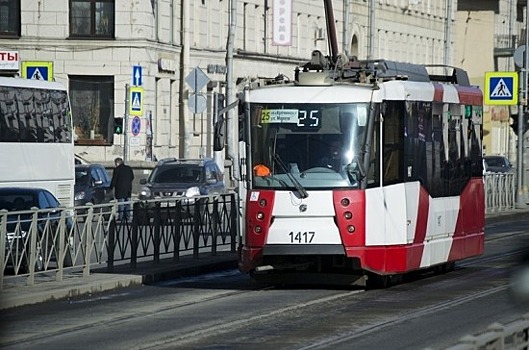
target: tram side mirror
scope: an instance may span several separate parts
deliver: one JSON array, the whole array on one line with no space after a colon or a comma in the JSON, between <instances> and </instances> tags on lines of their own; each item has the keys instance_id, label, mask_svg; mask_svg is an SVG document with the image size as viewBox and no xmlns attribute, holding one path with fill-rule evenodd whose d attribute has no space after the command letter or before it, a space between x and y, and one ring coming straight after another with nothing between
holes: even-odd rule
<instances>
[{"instance_id":1,"label":"tram side mirror","mask_svg":"<svg viewBox=\"0 0 529 350\"><path fill-rule=\"evenodd\" d=\"M225 139L225 135L224 118L220 117L218 121L214 123L214 130L213 147L214 151L221 151L224 149Z\"/></svg>"}]
</instances>

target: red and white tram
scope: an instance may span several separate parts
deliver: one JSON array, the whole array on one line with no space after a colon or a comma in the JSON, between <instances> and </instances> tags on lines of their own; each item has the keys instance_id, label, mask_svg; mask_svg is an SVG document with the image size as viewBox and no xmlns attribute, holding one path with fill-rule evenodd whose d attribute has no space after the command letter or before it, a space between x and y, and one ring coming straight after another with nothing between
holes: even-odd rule
<instances>
[{"instance_id":1,"label":"red and white tram","mask_svg":"<svg viewBox=\"0 0 529 350\"><path fill-rule=\"evenodd\" d=\"M282 79L255 87L248 86L241 96L241 170L240 195L242 199L244 220L241 239L239 268L257 278L278 277L283 281L312 281L318 276L329 282L338 275L349 283L364 285L367 280L385 285L392 277L423 269L447 270L458 260L482 254L484 249L484 189L482 175L482 91L470 85L466 71L448 67L431 67L380 60L366 61L333 60L316 51L311 61L296 70L294 82ZM436 68L444 74L431 74Z\"/></svg>"}]
</instances>

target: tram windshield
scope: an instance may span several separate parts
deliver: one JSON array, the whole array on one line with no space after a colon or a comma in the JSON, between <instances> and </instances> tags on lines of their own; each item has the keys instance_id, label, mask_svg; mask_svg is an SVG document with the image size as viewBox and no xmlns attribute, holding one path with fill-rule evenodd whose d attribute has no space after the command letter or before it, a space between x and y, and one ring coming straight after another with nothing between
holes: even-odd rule
<instances>
[{"instance_id":1,"label":"tram windshield","mask_svg":"<svg viewBox=\"0 0 529 350\"><path fill-rule=\"evenodd\" d=\"M251 103L251 151L253 174L253 187L258 188L291 188L320 189L342 187L349 188L358 186L365 173L362 168L362 151L368 129L369 103L329 104L277 104Z\"/></svg>"}]
</instances>

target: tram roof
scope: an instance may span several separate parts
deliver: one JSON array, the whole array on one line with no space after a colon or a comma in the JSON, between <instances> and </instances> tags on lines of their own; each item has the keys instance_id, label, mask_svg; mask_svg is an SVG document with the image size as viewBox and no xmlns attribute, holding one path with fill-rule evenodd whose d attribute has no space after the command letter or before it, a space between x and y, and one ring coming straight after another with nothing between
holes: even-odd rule
<instances>
[{"instance_id":1,"label":"tram roof","mask_svg":"<svg viewBox=\"0 0 529 350\"><path fill-rule=\"evenodd\" d=\"M452 103L460 103L462 94L467 100L469 95L474 98L471 99L478 104L482 97L480 90L469 87L458 87L457 85L425 82L398 80L382 82L376 88L370 84L357 84L337 83L330 85L318 85L314 86L298 85L272 85L250 91L250 102L275 103L332 103L379 102L384 100L433 101Z\"/></svg>"}]
</instances>

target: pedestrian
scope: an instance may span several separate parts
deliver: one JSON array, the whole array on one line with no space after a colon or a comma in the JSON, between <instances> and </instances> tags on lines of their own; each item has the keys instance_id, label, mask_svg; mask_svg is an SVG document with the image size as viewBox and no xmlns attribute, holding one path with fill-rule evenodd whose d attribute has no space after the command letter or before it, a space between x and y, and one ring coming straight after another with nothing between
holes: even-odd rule
<instances>
[{"instance_id":1,"label":"pedestrian","mask_svg":"<svg viewBox=\"0 0 529 350\"><path fill-rule=\"evenodd\" d=\"M132 182L134 178L134 175L131 167L125 164L122 158L118 157L114 161L116 167L113 173L110 188L113 188L115 197L118 201L118 220L123 221L128 221L129 217L130 210L128 202L129 202L131 198L132 186Z\"/></svg>"}]
</instances>

